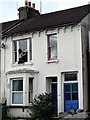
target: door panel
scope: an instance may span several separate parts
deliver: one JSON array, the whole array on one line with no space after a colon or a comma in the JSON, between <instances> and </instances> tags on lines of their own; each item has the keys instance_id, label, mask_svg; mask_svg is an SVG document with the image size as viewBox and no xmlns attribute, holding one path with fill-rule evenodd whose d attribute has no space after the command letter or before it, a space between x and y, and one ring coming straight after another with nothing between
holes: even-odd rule
<instances>
[{"instance_id":1,"label":"door panel","mask_svg":"<svg viewBox=\"0 0 90 120\"><path fill-rule=\"evenodd\" d=\"M54 111L54 113L52 114L57 115L57 83L53 83L52 82L51 87L53 97L53 101Z\"/></svg>"},{"instance_id":2,"label":"door panel","mask_svg":"<svg viewBox=\"0 0 90 120\"><path fill-rule=\"evenodd\" d=\"M65 112L71 110L69 109L73 109L77 110L78 108L78 83L64 83L64 110Z\"/></svg>"}]
</instances>

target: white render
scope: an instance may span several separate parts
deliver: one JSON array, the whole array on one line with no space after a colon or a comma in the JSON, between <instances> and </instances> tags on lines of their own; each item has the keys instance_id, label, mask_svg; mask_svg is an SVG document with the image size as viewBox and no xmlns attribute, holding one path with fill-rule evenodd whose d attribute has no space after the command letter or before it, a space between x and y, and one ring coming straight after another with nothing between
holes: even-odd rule
<instances>
[{"instance_id":1,"label":"white render","mask_svg":"<svg viewBox=\"0 0 90 120\"><path fill-rule=\"evenodd\" d=\"M78 80L78 87L79 105L79 109L83 109L83 86L82 67L82 57L81 30L81 26L79 23L78 25L72 27L72 26L66 27L68 28L63 27L59 29L48 30L48 31L37 32L33 34L32 33L24 34L19 36L15 36L6 38L1 41L3 43L5 43L5 49L1 49L1 63L2 67L1 72L1 88L1 95L2 101L3 103L6 99L7 101L7 106L10 106L11 104L11 99L10 90L11 86L10 82L10 78L21 77L23 77L24 86L23 93L23 106L25 106L29 105L28 102L28 94L27 96L28 88L28 83L27 81L29 77L30 77L34 78L33 83L34 81L34 96L40 94L38 93L50 92L49 87L48 85L47 87L47 82L46 78L49 77L53 77L53 76L57 77L58 89L58 115L60 112L64 112L64 94L63 96L64 73L71 72L77 72ZM12 62L12 41L20 39L22 39L23 38L31 38L32 40L32 60L30 63L26 63L22 65L14 64ZM57 33L58 56L58 60L52 61L48 61L47 58L47 34L51 34L52 33ZM17 111L11 109L8 114L17 117L15 116L22 116L27 117L28 115L26 111L22 112L21 109L17 109L19 110Z\"/></svg>"}]
</instances>

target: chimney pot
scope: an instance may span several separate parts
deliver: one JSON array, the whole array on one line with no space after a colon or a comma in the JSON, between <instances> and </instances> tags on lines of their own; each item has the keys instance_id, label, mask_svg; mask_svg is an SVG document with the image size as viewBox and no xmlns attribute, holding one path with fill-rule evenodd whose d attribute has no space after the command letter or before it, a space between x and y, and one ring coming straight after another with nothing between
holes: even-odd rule
<instances>
[{"instance_id":1,"label":"chimney pot","mask_svg":"<svg viewBox=\"0 0 90 120\"><path fill-rule=\"evenodd\" d=\"M28 0L25 0L25 6L28 6Z\"/></svg>"},{"instance_id":2,"label":"chimney pot","mask_svg":"<svg viewBox=\"0 0 90 120\"><path fill-rule=\"evenodd\" d=\"M32 8L36 9L35 8L35 3L32 3Z\"/></svg>"},{"instance_id":3,"label":"chimney pot","mask_svg":"<svg viewBox=\"0 0 90 120\"><path fill-rule=\"evenodd\" d=\"M31 2L29 0L28 5L29 3L29 7L31 7Z\"/></svg>"}]
</instances>

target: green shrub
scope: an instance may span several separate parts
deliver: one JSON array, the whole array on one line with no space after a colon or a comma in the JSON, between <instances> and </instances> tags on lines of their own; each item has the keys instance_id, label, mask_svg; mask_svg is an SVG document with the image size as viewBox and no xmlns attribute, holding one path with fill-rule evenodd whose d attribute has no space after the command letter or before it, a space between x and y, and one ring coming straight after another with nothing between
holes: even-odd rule
<instances>
[{"instance_id":1,"label":"green shrub","mask_svg":"<svg viewBox=\"0 0 90 120\"><path fill-rule=\"evenodd\" d=\"M32 103L30 116L31 116L30 120L32 119L33 120L50 120L53 114L53 103L52 94L50 93L51 94L43 93L45 94L40 94L34 98L34 101Z\"/></svg>"}]
</instances>

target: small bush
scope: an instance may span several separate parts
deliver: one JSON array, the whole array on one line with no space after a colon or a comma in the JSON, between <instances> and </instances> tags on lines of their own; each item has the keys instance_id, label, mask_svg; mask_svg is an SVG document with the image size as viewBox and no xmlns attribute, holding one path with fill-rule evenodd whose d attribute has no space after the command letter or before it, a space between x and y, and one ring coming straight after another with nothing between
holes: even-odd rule
<instances>
[{"instance_id":1,"label":"small bush","mask_svg":"<svg viewBox=\"0 0 90 120\"><path fill-rule=\"evenodd\" d=\"M30 120L32 119L33 120L50 120L53 114L53 103L52 94L50 93L51 94L43 93L45 94L40 94L35 98L34 99L33 103L32 103L30 116L31 116Z\"/></svg>"}]
</instances>

